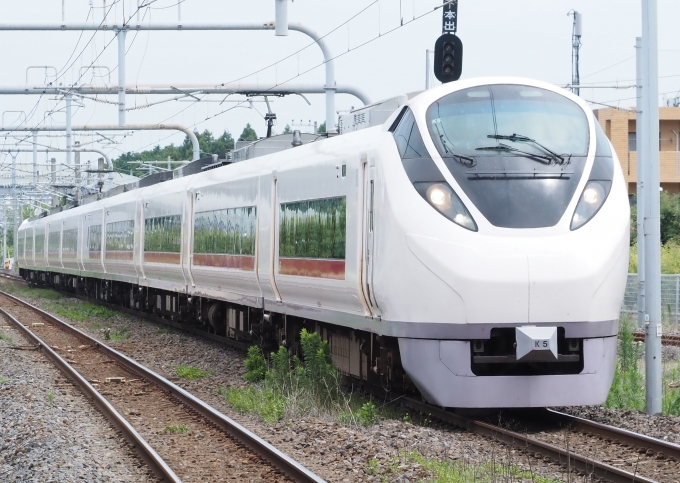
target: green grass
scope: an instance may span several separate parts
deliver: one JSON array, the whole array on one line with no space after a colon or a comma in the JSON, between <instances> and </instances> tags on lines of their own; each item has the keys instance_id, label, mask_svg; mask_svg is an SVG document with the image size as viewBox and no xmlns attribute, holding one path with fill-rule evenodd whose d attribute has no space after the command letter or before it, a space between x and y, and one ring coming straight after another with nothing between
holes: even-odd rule
<instances>
[{"instance_id":1,"label":"green grass","mask_svg":"<svg viewBox=\"0 0 680 483\"><path fill-rule=\"evenodd\" d=\"M210 372L197 368L190 366L184 365L180 365L176 367L175 372L178 377L191 380L199 379L207 377L211 375Z\"/></svg>"},{"instance_id":2,"label":"green grass","mask_svg":"<svg viewBox=\"0 0 680 483\"><path fill-rule=\"evenodd\" d=\"M97 318L105 319L114 316L115 312L107 308L87 302L66 302L59 301L47 304L46 308L60 316L65 317L73 321L81 322Z\"/></svg>"},{"instance_id":3,"label":"green grass","mask_svg":"<svg viewBox=\"0 0 680 483\"><path fill-rule=\"evenodd\" d=\"M175 332L171 329L163 328L159 329L156 332L157 335L169 334L173 334Z\"/></svg>"},{"instance_id":4,"label":"green grass","mask_svg":"<svg viewBox=\"0 0 680 483\"><path fill-rule=\"evenodd\" d=\"M8 335L2 332L0 332L0 340L4 340L9 343L11 343L13 342L11 337Z\"/></svg>"},{"instance_id":5,"label":"green grass","mask_svg":"<svg viewBox=\"0 0 680 483\"><path fill-rule=\"evenodd\" d=\"M92 322L94 323L89 324L89 328L93 330L101 330L106 329L111 327L109 323L103 322L105 323L96 322Z\"/></svg>"},{"instance_id":6,"label":"green grass","mask_svg":"<svg viewBox=\"0 0 680 483\"><path fill-rule=\"evenodd\" d=\"M3 286L6 292L21 298L28 298L52 300L57 300L61 298L61 294L51 289L35 288L7 284Z\"/></svg>"},{"instance_id":7,"label":"green grass","mask_svg":"<svg viewBox=\"0 0 680 483\"><path fill-rule=\"evenodd\" d=\"M111 340L116 341L120 341L129 339L132 335L132 334L127 327L123 327L115 330L111 332L110 337Z\"/></svg>"},{"instance_id":8,"label":"green grass","mask_svg":"<svg viewBox=\"0 0 680 483\"><path fill-rule=\"evenodd\" d=\"M54 401L54 394L52 392L48 392L46 397L47 397L48 402L52 405Z\"/></svg>"},{"instance_id":9,"label":"green grass","mask_svg":"<svg viewBox=\"0 0 680 483\"><path fill-rule=\"evenodd\" d=\"M187 425L169 425L164 428L164 431L169 433L176 434L186 434L188 433L188 429Z\"/></svg>"},{"instance_id":10,"label":"green grass","mask_svg":"<svg viewBox=\"0 0 680 483\"><path fill-rule=\"evenodd\" d=\"M228 404L232 406L236 411L243 413L251 413L259 415L265 422L274 423L282 419L285 413L286 405L286 400L281 394L272 390L259 386L249 386L245 388L229 388L217 387L217 394L224 396Z\"/></svg>"},{"instance_id":11,"label":"green grass","mask_svg":"<svg viewBox=\"0 0 680 483\"><path fill-rule=\"evenodd\" d=\"M0 384L3 384L9 382L9 379L4 378L0 378Z\"/></svg>"},{"instance_id":12,"label":"green grass","mask_svg":"<svg viewBox=\"0 0 680 483\"><path fill-rule=\"evenodd\" d=\"M491 461L482 465L478 465L447 461L441 461L431 458L427 458L415 452L401 454L407 463L416 463L434 474L427 481L433 483L495 483L493 482L523 480L535 483L558 483L559 480L543 477L522 469L514 464L500 461ZM397 464L389 464L386 469L388 473L395 473L399 470ZM374 460L373 467L369 466L369 471L380 471L377 464Z\"/></svg>"}]
</instances>

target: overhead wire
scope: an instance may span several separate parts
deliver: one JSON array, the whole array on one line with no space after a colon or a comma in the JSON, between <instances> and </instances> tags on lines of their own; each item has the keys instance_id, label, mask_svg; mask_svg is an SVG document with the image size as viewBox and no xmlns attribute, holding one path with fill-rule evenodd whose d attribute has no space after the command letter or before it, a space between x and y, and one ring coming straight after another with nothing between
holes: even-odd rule
<instances>
[{"instance_id":1,"label":"overhead wire","mask_svg":"<svg viewBox=\"0 0 680 483\"><path fill-rule=\"evenodd\" d=\"M303 75L324 65L329 61L342 57L353 51L357 50L402 28L431 14L455 0L450 0L421 15L416 16L414 10L414 15L412 19L384 32L380 35L358 45L329 59L324 59L324 61L281 82L278 82L270 88L262 91L266 92L274 88L285 84ZM287 60L319 42L315 41L302 48L263 68L257 70L249 74L218 85L225 86L234 83L257 74ZM360 15L372 6L379 2L376 0L321 37L319 41L324 39ZM201 100L195 101L176 113L160 122L161 124L181 114ZM156 143L174 136L174 134L171 134L146 145L133 152L138 152ZM242 106L238 105L213 115L210 119L214 118L235 108ZM188 127L192 128L203 123L208 119L204 119ZM208 94L204 94L200 99L204 99Z\"/></svg>"}]
</instances>

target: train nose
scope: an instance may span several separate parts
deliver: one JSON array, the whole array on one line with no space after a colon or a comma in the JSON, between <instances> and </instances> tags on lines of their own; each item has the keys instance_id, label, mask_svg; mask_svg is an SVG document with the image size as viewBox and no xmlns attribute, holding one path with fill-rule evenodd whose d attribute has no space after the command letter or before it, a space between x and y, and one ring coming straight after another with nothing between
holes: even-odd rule
<instances>
[{"instance_id":1,"label":"train nose","mask_svg":"<svg viewBox=\"0 0 680 483\"><path fill-rule=\"evenodd\" d=\"M497 250L482 250L478 248L412 234L407 234L408 247L414 255L435 274L460 295L465 304L466 322L483 323L495 323L499 321L519 323L529 322L529 274L526 254L511 249Z\"/></svg>"},{"instance_id":2,"label":"train nose","mask_svg":"<svg viewBox=\"0 0 680 483\"><path fill-rule=\"evenodd\" d=\"M500 240L491 238L479 242L474 246L456 244L441 240L409 234L407 238L410 251L436 275L460 295L465 305L466 323L537 323L617 319L624 291L621 280L625 283L628 264L627 246L620 244L582 244L573 239L568 242L552 243L544 239L531 239L521 238ZM623 247L612 252L611 246Z\"/></svg>"}]
</instances>

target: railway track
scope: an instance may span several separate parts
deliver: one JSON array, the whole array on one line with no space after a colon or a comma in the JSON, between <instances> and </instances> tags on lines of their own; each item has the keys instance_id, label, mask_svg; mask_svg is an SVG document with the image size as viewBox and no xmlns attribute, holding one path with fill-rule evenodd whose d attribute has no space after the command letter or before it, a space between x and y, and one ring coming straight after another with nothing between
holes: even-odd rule
<instances>
[{"instance_id":1,"label":"railway track","mask_svg":"<svg viewBox=\"0 0 680 483\"><path fill-rule=\"evenodd\" d=\"M0 315L17 328L82 391L86 394L137 451L140 456L158 477L167 482L252 481L272 482L288 481L320 483L322 479L240 425L164 378L53 316L9 294L0 291Z\"/></svg>"},{"instance_id":2,"label":"railway track","mask_svg":"<svg viewBox=\"0 0 680 483\"><path fill-rule=\"evenodd\" d=\"M660 440L551 410L536 410L517 416L511 412L505 415L505 423L497 424L448 411L411 398L401 398L401 402L407 407L460 428L504 442L536 456L547 458L565 466L569 470L576 470L585 475L616 483L664 483L678 480L680 473L680 446Z\"/></svg>"}]
</instances>

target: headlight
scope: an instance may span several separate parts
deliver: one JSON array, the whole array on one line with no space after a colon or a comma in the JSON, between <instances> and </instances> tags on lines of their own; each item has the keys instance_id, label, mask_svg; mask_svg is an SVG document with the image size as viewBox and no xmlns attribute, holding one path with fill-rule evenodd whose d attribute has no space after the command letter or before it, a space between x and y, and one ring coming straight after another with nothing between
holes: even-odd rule
<instances>
[{"instance_id":1,"label":"headlight","mask_svg":"<svg viewBox=\"0 0 680 483\"><path fill-rule=\"evenodd\" d=\"M463 227L472 231L477 231L477 227L471 215L460 199L455 193L448 183L442 182L428 183L418 182L413 184L416 189L423 198L443 215L455 223Z\"/></svg>"},{"instance_id":2,"label":"headlight","mask_svg":"<svg viewBox=\"0 0 680 483\"><path fill-rule=\"evenodd\" d=\"M599 180L595 181L588 181L578 203L571 222L571 230L576 230L586 223L597 213L604 203L611 188L611 181L606 181Z\"/></svg>"}]
</instances>

